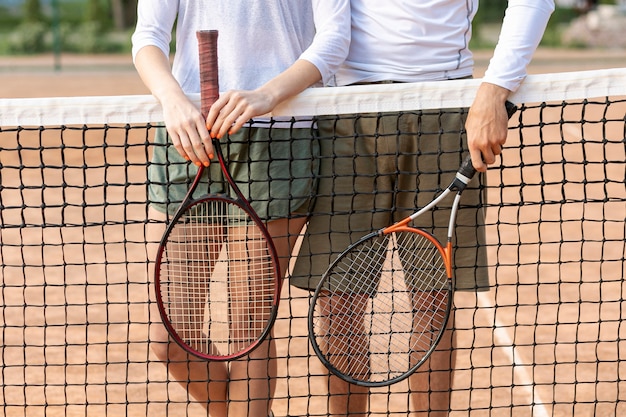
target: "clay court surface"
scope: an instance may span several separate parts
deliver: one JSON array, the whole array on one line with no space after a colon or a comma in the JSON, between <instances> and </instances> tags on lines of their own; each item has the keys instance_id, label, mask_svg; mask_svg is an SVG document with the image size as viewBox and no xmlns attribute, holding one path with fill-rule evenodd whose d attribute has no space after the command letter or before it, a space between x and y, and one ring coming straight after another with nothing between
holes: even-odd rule
<instances>
[{"instance_id":1,"label":"clay court surface","mask_svg":"<svg viewBox=\"0 0 626 417\"><path fill-rule=\"evenodd\" d=\"M459 391L452 409L461 410L464 404L483 411L471 415L569 416L572 402L601 402L607 407L579 408L580 415L612 416L616 410L626 411L615 404L626 401L623 369L613 369L622 364L624 345L616 341L624 338L618 295L623 293L623 262L606 263L604 271L588 270L562 270L569 265L550 265L550 260L575 258L581 250L618 260L624 253L601 253L603 248L575 244L582 237L565 235L574 243L564 246L546 244L537 249L546 261L546 266L526 265L520 275L528 279L521 288L507 281L506 266L524 259L513 244L521 238L532 239L534 210L516 211L529 217L517 219L522 225L503 226L499 235L505 246L497 255L502 268L497 278L503 287L479 297L465 297L456 301L458 334L461 351L458 366ZM52 345L46 353L48 367L45 378L36 367L23 373L33 387L30 393L16 387L4 389L6 399L26 393L39 404L48 403L47 416L76 415L164 415L166 399L176 403L168 409L177 415L202 415L200 408L186 406L184 392L173 383L165 383L166 378L159 364L147 363L147 331L141 324L124 327L128 321L141 323L147 287L141 278L133 278L134 288L127 289L125 276L116 277L117 272L140 276L145 250L135 244L126 255L136 270L125 271L114 263L124 257L114 254L105 274L111 278L106 295L112 303L138 302L129 309L105 307L96 292L92 294L83 286L78 286L75 294L65 292L61 284L85 280L78 267L73 277L55 267L46 271L47 284L57 284L46 291L46 303L57 292L61 300L56 308L48 308L45 323L54 327L47 334L38 319L21 318L22 323L34 329L20 334L26 345L40 337L48 338ZM55 71L53 56L0 58L0 98L148 94L127 56L62 56L60 71ZM317 413L327 405L321 389L320 369L315 360L296 354L307 351L306 325L307 295L287 287L284 294L292 299L281 304L281 314L275 329L279 350L281 373L274 410L277 416ZM539 50L530 70L533 74L626 67L626 53L622 51L565 51ZM373 394L372 412L406 416L406 385L400 384ZM599 216L619 224L625 213L623 201L603 207L608 213L594 213L595 207L571 206L559 212L540 215L569 220ZM77 346L76 357L68 357L62 340L54 340L54 333L68 312L61 301L69 295L80 301L97 300L92 310L75 307L75 322L58 335L69 338L66 342ZM70 254L52 246L45 255L31 245L32 255L42 257L71 256L64 261L75 265L88 258L97 273L106 253L94 246L93 253ZM44 416L42 407L4 410L7 416ZM27 355L15 349L3 351L5 363L12 358L29 366ZM596 242L602 240L603 233L624 236L622 231L588 231L584 238ZM624 167L618 163L600 174L623 179ZM82 363L90 360L90 355L107 357L108 365L99 364L88 369ZM481 53L477 55L477 78L484 72L488 56ZM14 294L43 302L38 288ZM96 322L93 333L79 324L87 313ZM79 405L82 399L91 405L65 407L54 399L57 395ZM81 229L67 231L63 241L79 243L85 236L72 236ZM22 279L19 269L5 270L4 281ZM535 284L539 272L548 279L540 292ZM595 354L603 364L596 366L583 355ZM612 278L599 287L597 273ZM593 308L584 311L576 301L581 298ZM549 282L551 274L566 278L566 282ZM17 248L4 252L5 259L13 252L16 257L22 256ZM479 349L471 350L473 339L482 338ZM544 322L549 317L556 317L562 325L557 329L554 322ZM110 234L112 239L117 232L113 230L89 232ZM530 188L525 199L547 198L533 195ZM3 242L25 237L5 235ZM74 325L82 334L72 335L68 332ZM125 342L128 337L137 342L130 349ZM2 375L5 384L11 385L11 375ZM554 366L562 358L571 366ZM495 313L494 304L505 307L501 312ZM594 325L601 320L611 323L602 327ZM521 404L512 413L508 404ZM85 343L93 343L93 347L79 349ZM154 385L146 387L147 374ZM59 236L45 236L57 243ZM584 285L586 276L591 276L589 286ZM32 243L41 237L26 237ZM597 343L598 334L607 343ZM44 382L54 388L41 389ZM104 237L93 235L94 242ZM624 198L624 190L615 191ZM507 252L507 238L512 248ZM624 132L607 132L618 136ZM614 151L624 153L623 146ZM502 326L493 330L494 322ZM575 317L576 325L567 318Z\"/></svg>"},{"instance_id":2,"label":"clay court surface","mask_svg":"<svg viewBox=\"0 0 626 417\"><path fill-rule=\"evenodd\" d=\"M147 94L148 92L132 67L132 62L129 56L109 56L105 55L89 56L62 55L58 61L51 55L28 57L0 57L0 98L108 95ZM626 66L626 54L623 50L601 51L555 50L538 50L528 71L532 74L622 67ZM476 77L482 76L489 59L489 53L478 52L476 56ZM61 71L55 71L55 61L61 65Z\"/></svg>"}]
</instances>

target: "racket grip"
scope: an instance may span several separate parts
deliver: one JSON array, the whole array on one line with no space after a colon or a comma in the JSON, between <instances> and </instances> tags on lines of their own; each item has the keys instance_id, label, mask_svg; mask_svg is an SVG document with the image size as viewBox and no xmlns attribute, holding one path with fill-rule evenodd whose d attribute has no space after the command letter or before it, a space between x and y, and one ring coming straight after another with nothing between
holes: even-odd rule
<instances>
[{"instance_id":1,"label":"racket grip","mask_svg":"<svg viewBox=\"0 0 626 417\"><path fill-rule=\"evenodd\" d=\"M218 30L201 30L196 32L198 44L199 60L200 85L201 105L201 112L206 117L212 104L219 98L218 62L217 51Z\"/></svg>"},{"instance_id":2,"label":"racket grip","mask_svg":"<svg viewBox=\"0 0 626 417\"><path fill-rule=\"evenodd\" d=\"M464 160L461 165L457 173L457 178L464 184L459 184L458 181L455 181L455 189L458 189L458 187L464 187L469 181L475 175L476 171L472 164L471 157L468 155ZM511 102L507 100L505 103L506 111L510 119L517 110L517 106ZM458 178L459 175L465 178ZM467 179L467 182L464 180Z\"/></svg>"},{"instance_id":3,"label":"racket grip","mask_svg":"<svg viewBox=\"0 0 626 417\"><path fill-rule=\"evenodd\" d=\"M472 178L475 175L476 171L472 163L471 156L468 155L463 161L457 173L457 179L459 175L463 177L468 181L464 181L462 182L466 185Z\"/></svg>"},{"instance_id":4,"label":"racket grip","mask_svg":"<svg viewBox=\"0 0 626 417\"><path fill-rule=\"evenodd\" d=\"M513 103L507 100L505 103L506 110L509 118L510 119L517 110L518 109L517 106Z\"/></svg>"}]
</instances>

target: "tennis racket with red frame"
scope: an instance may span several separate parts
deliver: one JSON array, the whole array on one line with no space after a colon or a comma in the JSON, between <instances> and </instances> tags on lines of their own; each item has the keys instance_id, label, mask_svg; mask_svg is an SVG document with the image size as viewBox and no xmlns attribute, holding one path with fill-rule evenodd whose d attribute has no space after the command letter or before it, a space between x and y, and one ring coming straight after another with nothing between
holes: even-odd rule
<instances>
[{"instance_id":1,"label":"tennis racket with red frame","mask_svg":"<svg viewBox=\"0 0 626 417\"><path fill-rule=\"evenodd\" d=\"M157 304L164 324L173 340L189 353L208 360L224 361L236 359L249 353L259 345L268 335L277 315L281 285L278 258L271 238L265 226L241 192L230 174L218 140L212 140L221 169L234 197L226 194L206 194L199 197L193 197L205 168L201 166L183 201L167 227L157 252L155 268L155 284ZM205 118L211 105L219 96L217 64L217 31L199 31L197 35L200 55L201 109Z\"/></svg>"},{"instance_id":2,"label":"tennis racket with red frame","mask_svg":"<svg viewBox=\"0 0 626 417\"><path fill-rule=\"evenodd\" d=\"M339 255L324 274L313 295L308 314L310 341L317 356L332 373L349 383L371 387L386 386L407 378L427 360L436 348L445 331L453 303L452 240L456 216L462 193L476 172L469 156L464 161L449 186L428 204L397 223L364 236ZM447 242L442 243L428 231L409 225L413 220L431 210L449 195L455 192L447 232ZM511 103L506 104L510 118L517 108Z\"/></svg>"}]
</instances>

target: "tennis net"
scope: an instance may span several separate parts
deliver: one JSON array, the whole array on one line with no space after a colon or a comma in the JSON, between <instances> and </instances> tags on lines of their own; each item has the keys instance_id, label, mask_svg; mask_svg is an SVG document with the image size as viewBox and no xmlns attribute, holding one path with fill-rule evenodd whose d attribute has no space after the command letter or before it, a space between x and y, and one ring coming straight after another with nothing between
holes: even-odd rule
<instances>
[{"instance_id":1,"label":"tennis net","mask_svg":"<svg viewBox=\"0 0 626 417\"><path fill-rule=\"evenodd\" d=\"M151 353L150 320L148 308L154 301L147 266L152 259L147 245L158 243L147 234L150 180L155 133L163 120L160 105L150 96L0 99L0 402L4 416L119 415L196 415L204 412ZM626 69L531 75L511 99L519 108L509 123L509 138L497 163L489 169L480 186L486 191L483 247L487 250L488 291L464 291L456 293L454 324L456 362L451 391L450 416L512 416L620 415L626 412L624 321L626 258ZM429 83L368 85L309 90L276 108L268 125L297 123L314 131L321 120L354 121L366 113L376 121L380 112L420 118L439 109L465 108L471 104L480 79ZM276 415L328 416L324 372L308 344L306 326L309 292L286 284L274 334L277 344L278 371L273 409ZM371 391L368 410L372 416L406 416L413 408L408 399L412 389L404 382ZM326 232L327 245L310 247L301 259L341 251ZM334 141L337 136L311 135L313 141ZM461 224L460 228L477 230L476 224ZM442 177L455 171L442 169Z\"/></svg>"}]
</instances>

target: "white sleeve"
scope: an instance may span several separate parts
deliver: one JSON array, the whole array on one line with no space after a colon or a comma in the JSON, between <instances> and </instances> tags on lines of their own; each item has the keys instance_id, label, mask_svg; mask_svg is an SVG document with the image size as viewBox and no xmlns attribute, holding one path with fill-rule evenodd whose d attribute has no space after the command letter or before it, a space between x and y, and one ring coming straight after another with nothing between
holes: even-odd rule
<instances>
[{"instance_id":1,"label":"white sleeve","mask_svg":"<svg viewBox=\"0 0 626 417\"><path fill-rule=\"evenodd\" d=\"M549 19L555 7L554 0L509 0L502 26L500 36L492 58L482 80L505 88L511 91L515 91L527 75L527 67L543 35Z\"/></svg>"},{"instance_id":2,"label":"white sleeve","mask_svg":"<svg viewBox=\"0 0 626 417\"><path fill-rule=\"evenodd\" d=\"M350 0L313 0L313 8L316 30L316 34L311 45L301 54L300 59L304 59L315 65L321 73L323 84L328 85L337 70L347 57L349 49L351 33L351 25L350 4Z\"/></svg>"},{"instance_id":3,"label":"white sleeve","mask_svg":"<svg viewBox=\"0 0 626 417\"><path fill-rule=\"evenodd\" d=\"M162 50L165 55L169 57L170 51L170 43L172 39L172 29L178 13L178 0L159 0L158 4L150 0L139 0L137 10L137 22L135 30L131 38L132 48L132 56L134 60L139 50L148 45L155 46Z\"/></svg>"}]
</instances>

